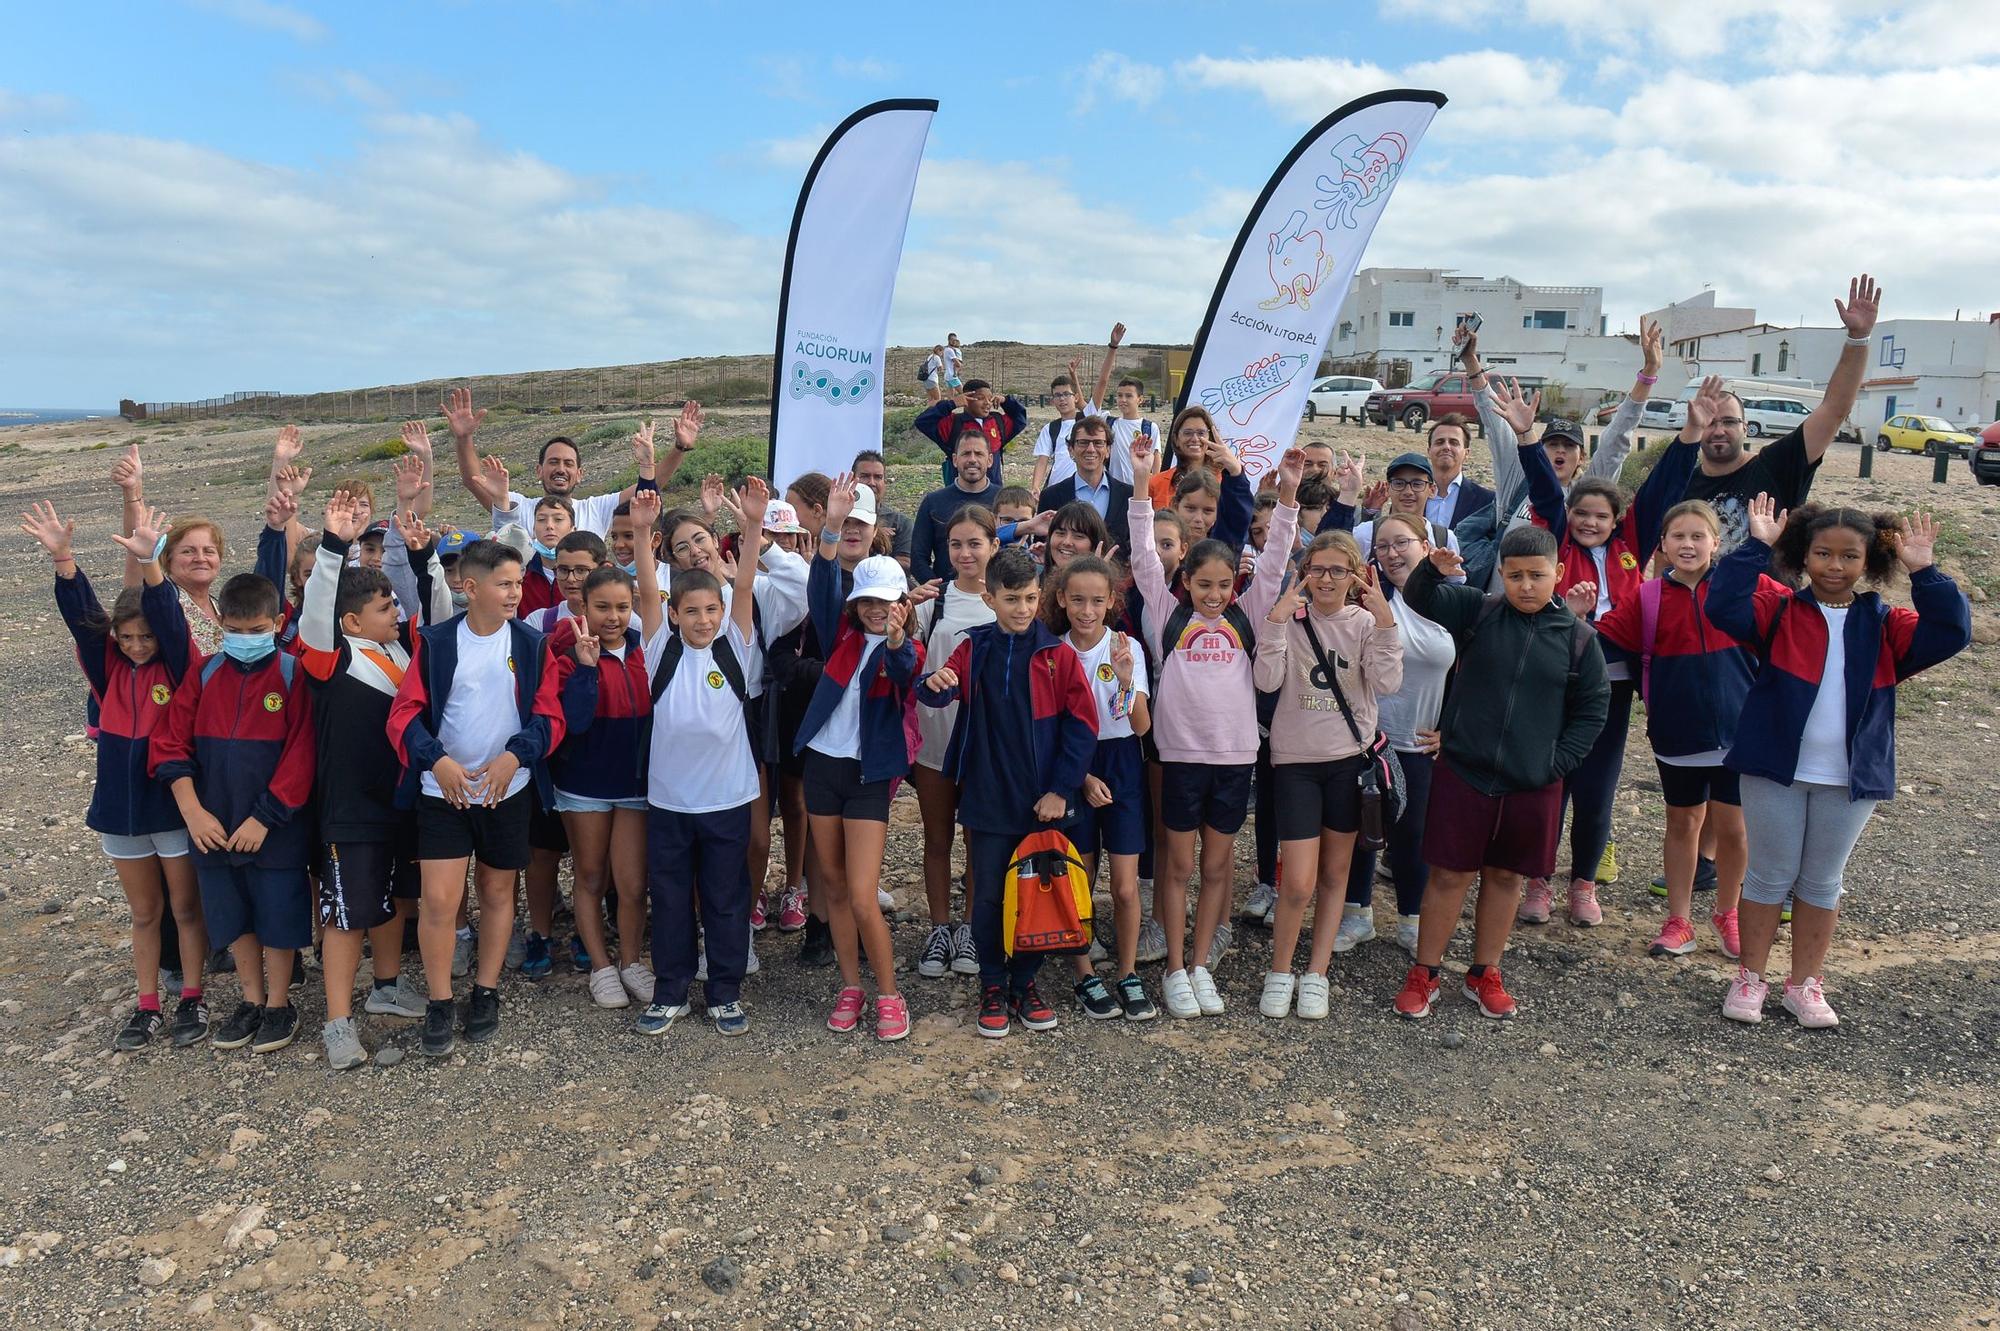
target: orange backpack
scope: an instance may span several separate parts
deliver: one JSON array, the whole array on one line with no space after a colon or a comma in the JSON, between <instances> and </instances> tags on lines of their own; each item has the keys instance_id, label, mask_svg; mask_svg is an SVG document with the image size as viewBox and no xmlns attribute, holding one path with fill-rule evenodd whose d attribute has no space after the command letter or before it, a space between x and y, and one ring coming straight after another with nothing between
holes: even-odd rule
<instances>
[{"instance_id":1,"label":"orange backpack","mask_svg":"<svg viewBox=\"0 0 2000 1331\"><path fill-rule=\"evenodd\" d=\"M1003 937L1008 957L1020 954L1071 955L1088 952L1092 939L1092 898L1090 873L1069 838L1054 828L1030 833L1017 844L1005 879L1003 902Z\"/></svg>"}]
</instances>

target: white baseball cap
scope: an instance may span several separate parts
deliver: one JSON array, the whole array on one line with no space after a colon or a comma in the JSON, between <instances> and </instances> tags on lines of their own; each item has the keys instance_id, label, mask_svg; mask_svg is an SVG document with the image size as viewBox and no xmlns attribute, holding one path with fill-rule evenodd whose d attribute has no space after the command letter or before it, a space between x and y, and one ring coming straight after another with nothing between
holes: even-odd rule
<instances>
[{"instance_id":1,"label":"white baseball cap","mask_svg":"<svg viewBox=\"0 0 2000 1331\"><path fill-rule=\"evenodd\" d=\"M876 555L861 560L853 569L853 587L847 600L866 597L886 601L899 601L907 594L908 586L907 574L894 557L886 555Z\"/></svg>"},{"instance_id":2,"label":"white baseball cap","mask_svg":"<svg viewBox=\"0 0 2000 1331\"><path fill-rule=\"evenodd\" d=\"M853 520L861 521L872 526L877 522L876 496L872 488L865 484L857 483L855 503L849 517Z\"/></svg>"},{"instance_id":3,"label":"white baseball cap","mask_svg":"<svg viewBox=\"0 0 2000 1331\"><path fill-rule=\"evenodd\" d=\"M775 500L767 505L763 521L763 530L767 533L803 533L807 530L799 523L795 506L784 500Z\"/></svg>"}]
</instances>

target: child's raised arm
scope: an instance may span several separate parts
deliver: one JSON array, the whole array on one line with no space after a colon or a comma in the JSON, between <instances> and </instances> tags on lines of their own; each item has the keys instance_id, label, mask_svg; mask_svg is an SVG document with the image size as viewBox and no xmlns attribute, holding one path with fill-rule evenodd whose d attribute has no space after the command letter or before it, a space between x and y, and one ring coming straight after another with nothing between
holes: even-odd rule
<instances>
[{"instance_id":1,"label":"child's raised arm","mask_svg":"<svg viewBox=\"0 0 2000 1331\"><path fill-rule=\"evenodd\" d=\"M1914 610L1892 608L1885 630L1899 682L1964 650L1971 641L1970 607L1968 598L1955 581L1936 567L1932 556L1938 527L1928 513L1912 513L1898 545L1898 558L1909 573Z\"/></svg>"},{"instance_id":2,"label":"child's raised arm","mask_svg":"<svg viewBox=\"0 0 2000 1331\"><path fill-rule=\"evenodd\" d=\"M762 478L751 476L745 480L737 512L740 524L738 557L731 606L731 615L741 638L747 641L753 636L756 580L759 567L758 546L762 539L764 516L770 501L770 490Z\"/></svg>"},{"instance_id":3,"label":"child's raised arm","mask_svg":"<svg viewBox=\"0 0 2000 1331\"><path fill-rule=\"evenodd\" d=\"M650 642L658 632L664 615L660 594L657 566L653 547L652 534L660 513L660 495L658 490L635 491L630 503L630 515L639 538L633 543L642 637L643 641Z\"/></svg>"}]
</instances>

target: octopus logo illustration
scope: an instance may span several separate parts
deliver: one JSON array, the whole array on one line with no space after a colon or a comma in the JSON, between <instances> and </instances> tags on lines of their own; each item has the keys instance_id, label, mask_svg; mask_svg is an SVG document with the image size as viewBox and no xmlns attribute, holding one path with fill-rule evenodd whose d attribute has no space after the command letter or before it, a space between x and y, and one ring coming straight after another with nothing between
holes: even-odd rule
<instances>
[{"instance_id":1,"label":"octopus logo illustration","mask_svg":"<svg viewBox=\"0 0 2000 1331\"><path fill-rule=\"evenodd\" d=\"M1253 480L1267 471L1274 469L1283 451L1277 442L1262 434L1257 434L1246 437L1227 440L1228 445L1243 463L1245 475Z\"/></svg>"},{"instance_id":2,"label":"octopus logo illustration","mask_svg":"<svg viewBox=\"0 0 2000 1331\"><path fill-rule=\"evenodd\" d=\"M1268 237L1269 275L1276 291L1275 296L1259 303L1261 308L1271 310L1287 305L1296 305L1302 310L1310 308L1312 298L1333 268L1334 260L1326 251L1322 231L1309 228L1309 218L1304 211L1294 211L1281 228Z\"/></svg>"},{"instance_id":3,"label":"octopus logo illustration","mask_svg":"<svg viewBox=\"0 0 2000 1331\"><path fill-rule=\"evenodd\" d=\"M1328 227L1355 228L1361 211L1387 197L1399 177L1408 149L1407 140L1400 134L1389 131L1366 143L1357 135L1347 135L1330 150L1339 174L1320 175L1315 183L1321 194L1315 206L1325 212L1324 224Z\"/></svg>"},{"instance_id":4,"label":"octopus logo illustration","mask_svg":"<svg viewBox=\"0 0 2000 1331\"><path fill-rule=\"evenodd\" d=\"M1225 379L1215 388L1202 390L1202 403L1213 413L1226 411L1231 421L1240 426L1246 425L1259 409L1295 379L1309 362L1305 355L1287 356L1273 353L1245 366L1243 374Z\"/></svg>"},{"instance_id":5,"label":"octopus logo illustration","mask_svg":"<svg viewBox=\"0 0 2000 1331\"><path fill-rule=\"evenodd\" d=\"M875 385L875 376L872 371L862 370L845 379L834 376L823 370L814 371L803 362L795 362L790 383L790 395L795 400L808 396L820 397L836 405L860 401L868 395Z\"/></svg>"}]
</instances>

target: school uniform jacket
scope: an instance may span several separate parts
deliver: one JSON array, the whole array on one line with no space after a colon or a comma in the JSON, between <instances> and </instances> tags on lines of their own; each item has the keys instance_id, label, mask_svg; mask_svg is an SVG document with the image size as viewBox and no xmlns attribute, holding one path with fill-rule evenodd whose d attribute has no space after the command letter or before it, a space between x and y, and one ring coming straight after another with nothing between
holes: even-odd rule
<instances>
[{"instance_id":1,"label":"school uniform jacket","mask_svg":"<svg viewBox=\"0 0 2000 1331\"><path fill-rule=\"evenodd\" d=\"M905 726L915 704L911 695L924 659L923 646L909 638L892 650L885 641L863 659L867 638L845 616L844 578L838 560L813 558L807 582L811 624L820 643L831 643L816 687L799 729L793 752L802 754L832 714L857 671L867 681L859 709L860 759L864 783L904 777L910 769L911 749Z\"/></svg>"},{"instance_id":2,"label":"school uniform jacket","mask_svg":"<svg viewBox=\"0 0 2000 1331\"><path fill-rule=\"evenodd\" d=\"M550 761L553 786L567 793L596 800L643 798L647 791L647 764L653 720L649 667L644 655L640 631L626 629L623 659L604 652L593 667L585 667L576 659L574 629L549 646L548 668L557 680L565 721L565 737Z\"/></svg>"},{"instance_id":3,"label":"school uniform jacket","mask_svg":"<svg viewBox=\"0 0 2000 1331\"><path fill-rule=\"evenodd\" d=\"M177 829L184 823L168 790L150 776L150 752L153 739L162 729L175 694L190 667L199 665L199 653L193 648L176 588L168 580L142 590L142 610L159 646L153 659L135 667L119 648L110 630L93 625L104 613L91 585L79 567L73 577L55 579L57 605L75 642L78 658L99 708L95 783L85 822L90 829L111 835L137 836Z\"/></svg>"},{"instance_id":4,"label":"school uniform jacket","mask_svg":"<svg viewBox=\"0 0 2000 1331\"><path fill-rule=\"evenodd\" d=\"M532 550L524 559L521 597L516 612L516 617L523 619L537 611L561 604L565 600L555 583L551 565L545 563L540 553Z\"/></svg>"},{"instance_id":5,"label":"school uniform jacket","mask_svg":"<svg viewBox=\"0 0 2000 1331\"><path fill-rule=\"evenodd\" d=\"M462 612L438 624L422 628L413 639L411 660L390 710L387 731L403 767L396 797L397 808L415 808L422 775L448 754L438 737L458 660L457 632L466 615ZM502 627L510 636L510 662L514 672L519 729L505 747L533 777L531 783L543 808L552 804L552 789L546 759L561 742L566 731L554 673L546 671L542 636L515 618Z\"/></svg>"},{"instance_id":6,"label":"school uniform jacket","mask_svg":"<svg viewBox=\"0 0 2000 1331\"><path fill-rule=\"evenodd\" d=\"M312 819L299 817L310 801L314 785L316 742L311 696L302 670L286 671L277 650L251 666L220 656L207 683L202 682L203 668L190 668L175 693L164 730L155 735L151 753L152 775L165 786L182 777L192 778L200 804L230 834L252 816L269 830L258 853L192 851L197 867L248 866L269 869L304 868L311 858Z\"/></svg>"},{"instance_id":7,"label":"school uniform jacket","mask_svg":"<svg viewBox=\"0 0 2000 1331\"><path fill-rule=\"evenodd\" d=\"M1737 722L1756 670L1755 654L1709 622L1704 610L1714 575L1712 569L1692 588L1670 577L1660 578L1660 606L1647 670L1641 592L1620 601L1594 625L1603 641L1630 656L1647 691L1646 712L1648 737L1657 756L1677 757L1725 750L1733 743ZM1757 586L1783 593L1783 585L1759 574Z\"/></svg>"},{"instance_id":8,"label":"school uniform jacket","mask_svg":"<svg viewBox=\"0 0 2000 1331\"><path fill-rule=\"evenodd\" d=\"M1819 691L1828 649L1828 625L1809 586L1793 593L1759 576L1772 557L1768 545L1748 537L1717 565L1705 610L1711 624L1757 651L1770 642L1747 696L1726 765L1737 772L1791 785L1806 722ZM1873 592L1858 593L1844 621L1843 644L1850 799L1889 800L1895 791L1895 685L1955 655L1970 643L1970 607L1964 592L1934 565L1910 575L1913 610L1888 606Z\"/></svg>"}]
</instances>

